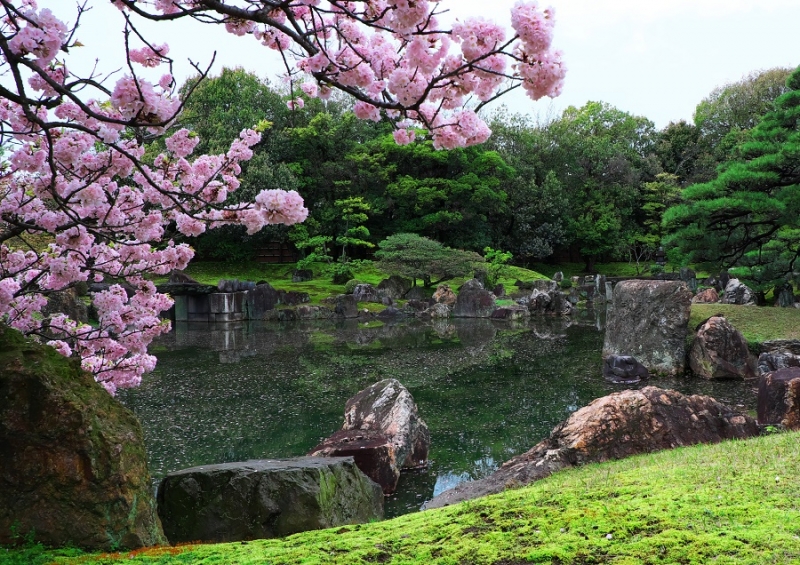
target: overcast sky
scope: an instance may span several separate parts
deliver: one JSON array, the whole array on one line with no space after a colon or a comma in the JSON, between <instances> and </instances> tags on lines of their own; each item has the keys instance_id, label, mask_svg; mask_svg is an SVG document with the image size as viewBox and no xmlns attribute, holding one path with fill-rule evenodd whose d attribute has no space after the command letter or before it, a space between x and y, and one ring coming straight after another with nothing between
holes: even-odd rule
<instances>
[{"instance_id":1,"label":"overcast sky","mask_svg":"<svg viewBox=\"0 0 800 565\"><path fill-rule=\"evenodd\" d=\"M800 64L800 0L554 0L539 4L556 8L555 46L563 51L568 71L563 95L551 102L545 98L535 103L516 93L502 100L514 111L545 116L591 100L605 101L622 110L650 118L659 128L679 119L691 120L696 105L718 85L737 80L751 71L779 66L794 67ZM187 59L206 65L216 50L217 58L212 74L217 74L223 66L241 66L275 83L282 69L274 53L251 38L236 38L213 26L188 22L151 24L146 30L155 43L169 42L180 82L193 73ZM121 14L104 0L88 0L95 7L87 16L77 37L85 46L79 52L82 64L87 65L99 56L101 68L107 71L123 66ZM481 16L502 23L510 21L510 9L517 0L443 0L439 5L450 10L449 17ZM66 12L67 0L39 0L40 7L49 7L63 19L73 21L75 12Z\"/></svg>"}]
</instances>

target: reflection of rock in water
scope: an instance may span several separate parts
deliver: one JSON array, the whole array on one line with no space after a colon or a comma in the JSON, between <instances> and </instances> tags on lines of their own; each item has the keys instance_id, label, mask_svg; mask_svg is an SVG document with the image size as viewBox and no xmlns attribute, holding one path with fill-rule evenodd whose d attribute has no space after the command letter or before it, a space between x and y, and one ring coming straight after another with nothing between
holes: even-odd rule
<instances>
[{"instance_id":1,"label":"reflection of rock in water","mask_svg":"<svg viewBox=\"0 0 800 565\"><path fill-rule=\"evenodd\" d=\"M230 350L228 351L221 351L219 354L219 361L223 364L231 364L240 362L244 358L257 356L259 352L255 350Z\"/></svg>"},{"instance_id":2,"label":"reflection of rock in water","mask_svg":"<svg viewBox=\"0 0 800 565\"><path fill-rule=\"evenodd\" d=\"M465 347L481 347L489 343L495 337L497 330L494 324L488 319L472 319L468 320L458 319L454 319L453 322L459 339Z\"/></svg>"},{"instance_id":3,"label":"reflection of rock in water","mask_svg":"<svg viewBox=\"0 0 800 565\"><path fill-rule=\"evenodd\" d=\"M449 340L454 338L456 335L456 327L450 321L441 319L433 319L431 325L434 331L440 338Z\"/></svg>"}]
</instances>

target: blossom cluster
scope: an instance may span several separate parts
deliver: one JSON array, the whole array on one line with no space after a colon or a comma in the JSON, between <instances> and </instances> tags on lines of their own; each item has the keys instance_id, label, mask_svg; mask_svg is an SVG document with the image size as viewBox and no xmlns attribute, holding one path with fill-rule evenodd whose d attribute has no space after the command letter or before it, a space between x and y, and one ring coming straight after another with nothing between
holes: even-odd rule
<instances>
[{"instance_id":1,"label":"blossom cluster","mask_svg":"<svg viewBox=\"0 0 800 565\"><path fill-rule=\"evenodd\" d=\"M439 29L438 11L444 2L440 0L284 0L267 12L263 4L246 0L229 0L224 7L198 0L114 0L119 7L150 17L206 12L210 21L223 21L227 31L238 36L251 36L267 47L280 51L287 62L294 58L297 68L288 68L289 74L299 71L306 73L303 91L306 95L325 97L333 86L356 96L355 114L362 119L379 121L384 115L397 124L411 122L414 128L398 125L397 142L409 142L413 128L429 131L437 147L447 148L483 142L489 131L473 111L510 89L520 85L532 100L560 94L566 70L560 52L551 48L554 19L553 8L540 9L535 1L518 1L511 10L511 36L503 26L479 17L456 22L450 30ZM302 97L288 101L290 109L302 109ZM141 8L148 4L152 12Z\"/></svg>"},{"instance_id":2,"label":"blossom cluster","mask_svg":"<svg viewBox=\"0 0 800 565\"><path fill-rule=\"evenodd\" d=\"M273 222L289 224L304 220L307 214L301 197L294 191L266 190L251 204L226 205L227 195L238 188L242 162L250 159L261 134L245 129L224 154L194 156L199 138L184 128L167 136L164 153L144 161L145 148L140 133L161 134L169 129L181 105L171 90L174 82L169 72L153 83L137 75L137 70L119 78L112 88L96 87L91 98L89 86L101 81L77 81L69 74L67 42L71 31L47 9L39 9L34 0L3 0L4 22L0 27L0 72L21 76L15 95L0 98L0 125L6 165L0 170L0 321L49 343L64 355L75 355L112 394L119 388L139 385L143 374L153 369L156 359L147 353L147 344L170 327L159 315L173 304L169 296L159 293L147 277L185 268L194 254L190 246L164 239L169 226L188 236L226 224L243 224L252 233ZM90 326L60 314L43 315L50 296L80 283L95 285L91 297L98 323ZM130 62L148 70L163 64L168 46L146 46L128 51ZM30 247L22 243L33 234L46 243Z\"/></svg>"}]
</instances>

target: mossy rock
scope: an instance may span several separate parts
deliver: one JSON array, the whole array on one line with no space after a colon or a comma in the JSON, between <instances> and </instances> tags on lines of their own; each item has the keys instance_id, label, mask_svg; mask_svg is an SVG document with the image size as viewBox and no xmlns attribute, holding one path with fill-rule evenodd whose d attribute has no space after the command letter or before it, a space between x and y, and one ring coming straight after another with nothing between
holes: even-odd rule
<instances>
[{"instance_id":1,"label":"mossy rock","mask_svg":"<svg viewBox=\"0 0 800 565\"><path fill-rule=\"evenodd\" d=\"M0 544L12 544L21 537L53 546L73 545L91 549L111 550L154 545L165 541L156 512L140 425L132 412L124 407L88 374L81 369L78 359L67 359L50 347L32 342L13 329L0 324L0 477Z\"/></svg>"}]
</instances>

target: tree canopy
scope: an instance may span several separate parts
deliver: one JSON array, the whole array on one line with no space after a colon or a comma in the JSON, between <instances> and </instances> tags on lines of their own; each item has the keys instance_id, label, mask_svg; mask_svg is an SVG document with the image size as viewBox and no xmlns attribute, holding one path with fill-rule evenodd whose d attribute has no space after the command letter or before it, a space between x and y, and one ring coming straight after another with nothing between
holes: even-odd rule
<instances>
[{"instance_id":1,"label":"tree canopy","mask_svg":"<svg viewBox=\"0 0 800 565\"><path fill-rule=\"evenodd\" d=\"M683 203L669 209L664 217L665 225L671 232L665 240L668 245L673 246L686 262L714 268L728 268L732 274L745 280L763 295L771 288L795 276L800 245L800 125L800 67L788 77L786 84L787 92L775 100L774 109L768 112L751 131L746 141L738 146L734 159L724 163L718 176L710 182L692 185L683 191Z\"/></svg>"}]
</instances>

